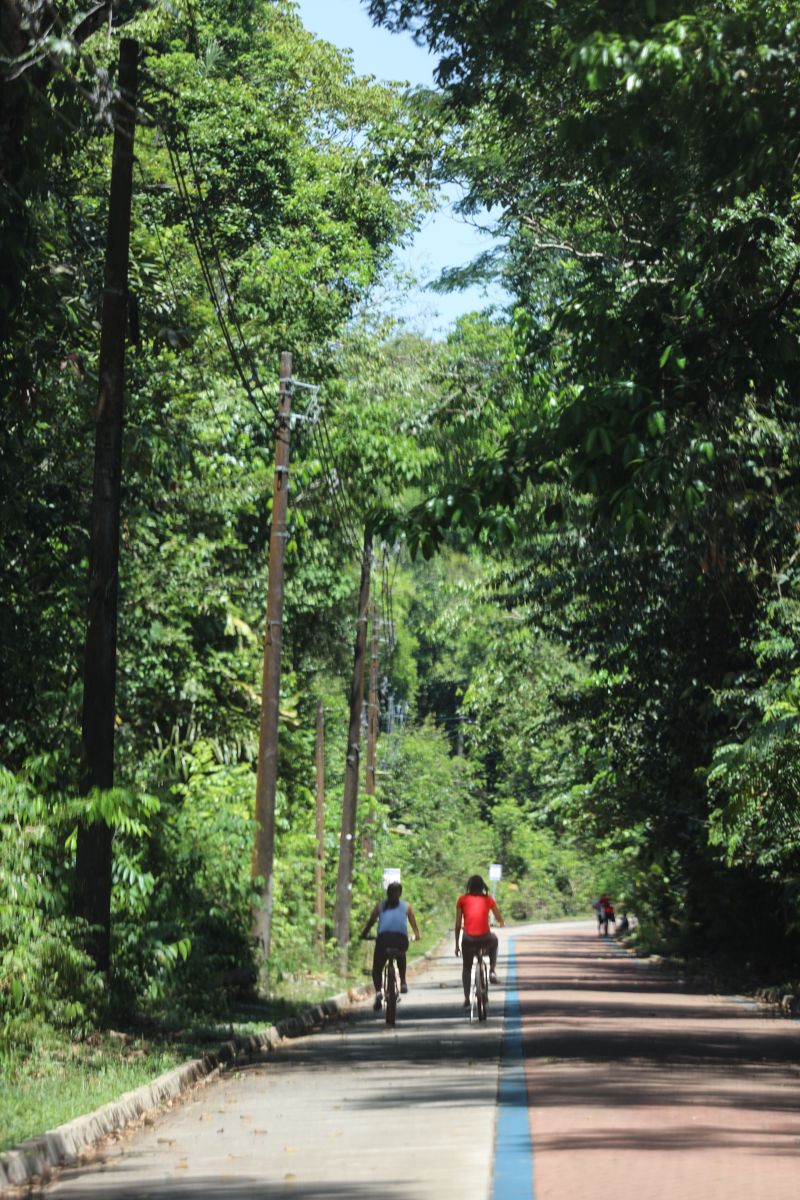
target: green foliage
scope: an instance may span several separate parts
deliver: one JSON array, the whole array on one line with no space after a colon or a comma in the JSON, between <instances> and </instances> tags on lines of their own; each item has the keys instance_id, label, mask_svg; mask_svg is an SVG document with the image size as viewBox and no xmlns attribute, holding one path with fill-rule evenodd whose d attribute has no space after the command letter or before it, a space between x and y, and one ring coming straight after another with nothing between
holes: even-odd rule
<instances>
[{"instance_id":1,"label":"green foliage","mask_svg":"<svg viewBox=\"0 0 800 1200\"><path fill-rule=\"evenodd\" d=\"M484 636L499 615L493 603L476 602L485 568L470 542L479 495L461 501L451 558L429 571L408 564L399 534L404 512L449 471L466 474L490 427L509 437L523 403L513 329L487 318L466 318L443 344L431 343L369 310L390 258L434 200L433 174L442 150L443 114L427 97L355 76L348 56L308 35L290 3L214 1L195 10L132 0L124 29L144 47L131 234L115 742L115 788L80 797L80 718L90 495L111 142L107 121L119 44L69 4L50 6L55 26L13 29L12 53L28 78L2 79L1 169L16 181L0 202L0 253L12 268L0 291L0 520L3 542L0 570L0 1016L4 1051L22 1094L37 1053L57 1076L64 1035L85 1037L77 1053L91 1078L105 1075L105 1054L91 1054L95 1026L125 1023L172 1026L234 1018L237 1004L254 1004L258 966L251 937L253 808L272 468L274 384L281 349L293 351L295 376L321 385L318 397L295 388L292 438L271 984L291 996L331 986L336 955L318 944L314 900L313 722L317 699L324 698L328 718L325 849L326 910L333 909L358 558L366 523L401 562L394 575L391 650L381 650L382 689L400 704L407 721L381 733L375 819L368 827L362 802L353 901L354 930L378 897L383 866L399 865L429 942L442 930L467 876L504 852L518 878L517 913L566 912L577 896L578 865L537 815L537 832L516 831L492 759L525 787L533 770L520 744L507 746L497 725L459 755L457 729L490 708L487 655L519 650ZM109 826L113 834L112 967L106 979L96 974L84 949L92 934L71 916L77 824ZM242 388L197 262L198 239L231 322L251 385ZM166 143L178 152L189 194L181 196ZM498 508L486 538L513 524ZM480 613L473 633L462 635L473 608ZM108 1088L134 1076L125 1063ZM514 800L526 818L538 802ZM522 687L514 705L534 701Z\"/></svg>"},{"instance_id":2,"label":"green foliage","mask_svg":"<svg viewBox=\"0 0 800 1200\"><path fill-rule=\"evenodd\" d=\"M252 987L255 971L249 937L250 908L253 894L249 868L253 833L252 806L255 780L250 764L219 762L209 744L200 741L191 748L180 747L180 777L161 806L159 818L146 841L125 841L116 849L113 927L114 987L118 1003L144 1004L151 1012L171 1012L175 1017L188 1011L225 1012L232 997Z\"/></svg>"},{"instance_id":3,"label":"green foliage","mask_svg":"<svg viewBox=\"0 0 800 1200\"><path fill-rule=\"evenodd\" d=\"M429 174L439 140L435 122L401 90L357 77L345 55L307 33L289 4L262 3L247 10L221 0L198 13L198 44L212 51L195 55L185 15L167 6L133 5L127 33L139 37L147 56L140 103L159 127L138 129L131 243L131 291L136 300L137 334L128 348L121 581L127 608L120 630L120 760L133 768L156 723L160 740L214 738L231 754L252 754L259 634L262 617L272 451L269 388L255 389L256 412L241 391L198 266L190 230L195 220L215 273L223 272L245 343L238 349L249 373L274 381L280 349L292 348L297 375L325 374L326 345L341 334L390 255L430 200ZM19 153L42 155L43 178L30 195L26 288L12 303L0 296L10 335L4 340L0 501L3 534L0 726L12 765L20 765L27 748L71 737L78 723L91 458L110 141L87 106L54 85L35 115L27 101L18 120L67 119L58 143L26 141ZM342 599L327 583L344 565L341 533L321 552L317 544L335 523L314 520L306 527L298 509L294 547L317 596L298 596L300 612L323 594ZM164 145L167 138L176 145L191 187L193 212L183 211ZM91 44L95 70L114 72L117 46L103 36ZM360 442L369 478L388 456ZM299 484L314 478L316 453L297 463ZM0 245L18 245L19 228L3 225ZM76 58L69 66L85 81L91 62ZM28 663L40 686L34 700L23 663Z\"/></svg>"},{"instance_id":4,"label":"green foliage","mask_svg":"<svg viewBox=\"0 0 800 1200\"><path fill-rule=\"evenodd\" d=\"M68 914L64 840L69 824L69 806L63 802L54 804L52 794L45 798L34 780L0 768L0 1057L9 1055L28 1045L40 1024L79 1029L91 1024L103 999L103 983L83 945L85 928Z\"/></svg>"},{"instance_id":5,"label":"green foliage","mask_svg":"<svg viewBox=\"0 0 800 1200\"><path fill-rule=\"evenodd\" d=\"M511 360L525 397L511 431L494 412L487 423L498 436L473 443L471 464L435 483L435 495L415 510L415 543L428 555L464 525L495 547L511 532L516 563L505 572L508 603L589 670L577 687L560 687L553 721L571 744L557 807L559 818L587 849L601 848L652 930L672 942L738 950L759 914L758 952L798 956L798 942L783 935L797 926L797 782L792 688L796 670L797 419L800 250L797 235L797 13L786 3L699 4L688 14L671 4L552 4L456 5L444 0L369 0L371 14L395 28L417 29L438 55L454 132L446 168L468 178L467 210L494 206L509 244L506 281L516 297Z\"/></svg>"},{"instance_id":6,"label":"green foliage","mask_svg":"<svg viewBox=\"0 0 800 1200\"><path fill-rule=\"evenodd\" d=\"M498 802L492 809L495 860L503 865L504 877L498 890L498 901L505 917L518 921L551 919L571 915L585 915L602 884L598 877L598 867L567 838L560 836L545 824L532 806L527 810L515 800L507 799Z\"/></svg>"},{"instance_id":7,"label":"green foliage","mask_svg":"<svg viewBox=\"0 0 800 1200\"><path fill-rule=\"evenodd\" d=\"M645 938L683 948L751 943L768 960L799 924L798 794L797 353L796 123L797 49L792 14L781 4L702 5L687 18L664 5L447 4L446 0L373 0L374 16L422 30L440 54L447 104L355 76L347 56L306 34L291 4L211 2L193 18L169 5L130 5L128 28L148 49L141 106L158 121L138 133L130 273L138 320L128 347L115 788L76 800L91 450L110 142L79 90L115 63L115 39L98 38L15 112L22 206L3 197L0 250L11 247L15 278L0 298L3 340L0 613L0 724L5 768L0 789L0 1004L6 1045L52 1026L83 1030L102 1018L179 1022L228 1016L253 998L258 966L251 940L253 805L273 452L271 417L279 351L292 349L295 374L320 392L295 388L286 573L271 987L298 994L329 979L335 956L314 916L314 715L319 698L326 708L325 894L333 912L359 552L367 524L394 565L372 584L385 611L380 654L383 714L375 801L359 808L352 930L359 929L379 894L383 867L398 865L427 937L447 925L467 875L502 861L501 906L512 920L581 915L601 888L640 917ZM434 171L468 179L465 208L498 207L509 250L497 260L516 299L511 316L467 316L438 344L395 325L376 310L375 290L391 256L431 202ZM83 929L68 915L77 821L113 828L113 969L107 986L87 967ZM192 217L225 300L239 317L248 374L270 383L241 388L196 262ZM173 180L166 140L178 147L190 191L188 212Z\"/></svg>"},{"instance_id":8,"label":"green foliage","mask_svg":"<svg viewBox=\"0 0 800 1200\"><path fill-rule=\"evenodd\" d=\"M398 805L390 809L405 833L428 807L432 796L439 825L424 839L426 847L446 847L448 839L440 820L453 812L454 853L462 841L468 847L471 827L477 840L474 851L461 854L457 871L425 850L429 862L460 889L469 873L486 872L489 861L501 861L505 873L501 892L514 919L575 914L586 910L596 886L591 853L577 847L562 813L577 766L569 739L550 712L551 695L569 685L577 672L550 642L532 637L521 612L509 612L503 599L486 586L492 570L478 555L442 554L435 564L415 569L415 584L405 620L415 640L420 682L417 698L420 713L439 724L438 741L446 739L451 756L447 770L458 774L444 789L422 763L403 762L399 777L405 790L411 779L427 780L406 816ZM446 799L448 790L455 797L467 786L474 825L467 824ZM390 775L380 794L392 806L394 776ZM405 590L402 574L397 592L403 598Z\"/></svg>"}]
</instances>

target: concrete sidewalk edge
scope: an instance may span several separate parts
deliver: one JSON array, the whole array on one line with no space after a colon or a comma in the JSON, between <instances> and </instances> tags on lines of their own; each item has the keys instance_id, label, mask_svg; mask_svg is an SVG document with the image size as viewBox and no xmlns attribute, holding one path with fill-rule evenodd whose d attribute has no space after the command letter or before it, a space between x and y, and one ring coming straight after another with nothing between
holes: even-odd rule
<instances>
[{"instance_id":1,"label":"concrete sidewalk edge","mask_svg":"<svg viewBox=\"0 0 800 1200\"><path fill-rule=\"evenodd\" d=\"M310 1034L330 1023L345 1011L359 1004L372 994L372 986L367 984L352 987L258 1034L234 1038L224 1043L214 1052L171 1069L152 1081L91 1112L78 1117L0 1154L0 1196L8 1189L23 1187L37 1180L46 1180L53 1170L74 1164L81 1155L104 1137L169 1104L197 1083L207 1082L216 1074L274 1050L285 1041ZM413 972L422 967L440 951L443 942L408 964L408 971Z\"/></svg>"}]
</instances>

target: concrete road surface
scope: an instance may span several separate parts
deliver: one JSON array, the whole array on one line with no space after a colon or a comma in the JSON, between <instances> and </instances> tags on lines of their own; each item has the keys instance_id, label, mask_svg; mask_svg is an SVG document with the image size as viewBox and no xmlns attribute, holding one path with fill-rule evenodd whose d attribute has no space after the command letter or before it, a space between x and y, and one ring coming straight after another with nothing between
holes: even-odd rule
<instances>
[{"instance_id":1,"label":"concrete road surface","mask_svg":"<svg viewBox=\"0 0 800 1200\"><path fill-rule=\"evenodd\" d=\"M110 1149L106 1161L88 1169L67 1171L45 1194L59 1200L108 1197L114 1200L147 1200L164 1197L236 1200L288 1197L298 1200L379 1197L383 1200L459 1200L490 1195L503 1009L503 995L498 989L487 1024L471 1025L461 1006L460 963L449 949L410 980L410 991L401 1001L393 1030L367 1004L339 1026L293 1042L258 1063L201 1090L191 1100Z\"/></svg>"},{"instance_id":2,"label":"concrete road surface","mask_svg":"<svg viewBox=\"0 0 800 1200\"><path fill-rule=\"evenodd\" d=\"M494 989L488 1024L471 1026L461 1007L460 964L448 949L414 980L391 1030L365 1006L337 1028L290 1043L263 1061L198 1091L188 1102L109 1149L105 1161L63 1174L45 1193L54 1200L230 1199L288 1197L314 1200L665 1200L797 1200L800 1190L800 1024L767 1016L753 1006L699 994L673 977L626 955L612 940L597 939L594 922L501 930L501 986Z\"/></svg>"}]
</instances>

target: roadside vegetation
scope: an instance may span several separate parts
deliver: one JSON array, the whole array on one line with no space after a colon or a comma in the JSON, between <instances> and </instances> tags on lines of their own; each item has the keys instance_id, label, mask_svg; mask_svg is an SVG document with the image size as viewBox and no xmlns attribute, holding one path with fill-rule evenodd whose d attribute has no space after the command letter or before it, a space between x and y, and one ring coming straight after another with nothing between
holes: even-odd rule
<instances>
[{"instance_id":1,"label":"roadside vegetation","mask_svg":"<svg viewBox=\"0 0 800 1200\"><path fill-rule=\"evenodd\" d=\"M344 980L332 933L361 541L374 530L380 713L375 800L359 800L351 930L356 934L380 891L384 867L399 867L429 947L448 927L466 875L503 863L500 906L513 921L584 915L600 890L637 916L641 945L774 985L800 976L800 668L798 632L800 249L797 221L798 30L791 5L742 1L680 17L672 5L516 4L502 23L445 0L369 0L374 18L422 31L442 57L441 90L431 95L356 77L346 56L307 34L290 3L210 1L199 11L132 0L111 37L76 24L81 8L69 0L54 7L68 37L27 18L4 32L17 68L3 79L2 170L17 181L0 199L0 257L9 264L0 296L0 1062L5 1146L139 1084L181 1058L365 978L367 947L352 946ZM110 146L107 104L121 30L146 50L134 191L123 481L115 789L81 796L81 716L89 511ZM278 355L292 350L300 419L292 431L272 952L265 989L252 937L254 806ZM508 311L469 315L437 342L397 322L379 296L392 288L391 258L451 178L466 184L465 210L497 212L505 249L470 272L500 274L513 300ZM111 970L96 969L90 931L75 914L76 831L100 824L114 832ZM242 385L197 260L197 227L215 279L262 386ZM325 709L324 923L315 913L315 716ZM181 195L169 147L177 143L192 177Z\"/></svg>"}]
</instances>

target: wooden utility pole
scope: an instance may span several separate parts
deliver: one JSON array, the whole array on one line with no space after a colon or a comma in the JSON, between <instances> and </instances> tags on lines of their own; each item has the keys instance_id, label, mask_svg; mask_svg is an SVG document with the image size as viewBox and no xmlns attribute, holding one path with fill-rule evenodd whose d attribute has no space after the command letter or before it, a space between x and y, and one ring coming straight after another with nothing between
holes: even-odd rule
<instances>
[{"instance_id":1,"label":"wooden utility pole","mask_svg":"<svg viewBox=\"0 0 800 1200\"><path fill-rule=\"evenodd\" d=\"M365 792L368 797L374 797L376 792L376 757L379 728L378 667L379 663L379 629L377 608L373 599L372 606L372 631L370 665L368 704L367 745L365 780ZM375 818L374 810L370 808L365 817L363 844L364 857L371 858L374 852L373 829Z\"/></svg>"},{"instance_id":2,"label":"wooden utility pole","mask_svg":"<svg viewBox=\"0 0 800 1200\"><path fill-rule=\"evenodd\" d=\"M379 724L378 674L379 633L377 609L373 601L372 608L372 630L368 710L367 757L365 784L366 795L374 796L376 791L376 752Z\"/></svg>"},{"instance_id":3,"label":"wooden utility pole","mask_svg":"<svg viewBox=\"0 0 800 1200\"><path fill-rule=\"evenodd\" d=\"M361 720L363 706L367 616L369 600L372 548L372 537L368 529L365 533L362 559L353 673L350 698L350 707L337 884L334 924L335 934L340 953L340 971L346 973L351 908L357 802L358 798Z\"/></svg>"},{"instance_id":4,"label":"wooden utility pole","mask_svg":"<svg viewBox=\"0 0 800 1200\"><path fill-rule=\"evenodd\" d=\"M316 836L315 891L315 910L317 922L316 941L318 949L322 949L325 937L324 853L324 708L321 700L317 704L316 725L316 751L315 755L316 775Z\"/></svg>"},{"instance_id":5,"label":"wooden utility pole","mask_svg":"<svg viewBox=\"0 0 800 1200\"><path fill-rule=\"evenodd\" d=\"M280 382L269 559L268 598L264 649L255 811L257 826L252 865L253 877L260 880L260 900L254 912L253 934L266 959L270 954L273 899L273 875L278 747L278 726L281 664L284 563L287 528L289 469L292 355L283 351L280 361Z\"/></svg>"},{"instance_id":6,"label":"wooden utility pole","mask_svg":"<svg viewBox=\"0 0 800 1200\"><path fill-rule=\"evenodd\" d=\"M91 509L90 558L82 717L82 794L89 795L94 788L110 789L114 781L114 752L120 516L125 342L128 306L128 267L131 215L133 155L138 81L138 42L127 37L121 41L117 98L114 107L114 131L100 344L98 401L95 417L95 454ZM91 951L99 969L109 969L112 862L112 829L100 821L78 827L75 887L76 910L92 927Z\"/></svg>"}]
</instances>

